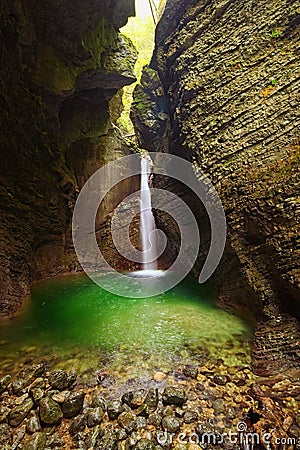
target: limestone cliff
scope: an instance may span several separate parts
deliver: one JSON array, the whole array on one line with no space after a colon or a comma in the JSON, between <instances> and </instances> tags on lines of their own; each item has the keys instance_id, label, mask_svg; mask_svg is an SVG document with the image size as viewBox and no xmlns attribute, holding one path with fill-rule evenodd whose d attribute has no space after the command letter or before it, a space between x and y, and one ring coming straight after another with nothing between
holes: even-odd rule
<instances>
[{"instance_id":1,"label":"limestone cliff","mask_svg":"<svg viewBox=\"0 0 300 450\"><path fill-rule=\"evenodd\" d=\"M119 89L135 81L133 69L137 54L129 40L120 34L119 30L134 13L134 0L109 0L105 2L89 0L83 2L48 0L42 2L13 0L0 2L1 26L1 71L0 80L1 126L0 131L1 159L0 168L1 196L0 313L5 315L13 313L20 305L22 298L27 295L31 281L76 269L76 260L73 253L70 236L70 222L77 193L87 179L100 164L128 153L130 149L110 120L118 114L119 102L115 97ZM109 199L102 217L103 222L111 207Z\"/></svg>"},{"instance_id":2,"label":"limestone cliff","mask_svg":"<svg viewBox=\"0 0 300 450\"><path fill-rule=\"evenodd\" d=\"M169 0L157 29L155 54L151 66L157 69L165 94L171 125L167 150L191 160L210 178L222 199L228 222L228 238L226 252L213 281L218 290L220 304L239 313L245 313L261 324L255 337L254 348L257 373L270 373L269 362L274 372L300 366L299 324L291 316L300 318L299 223L299 28L299 1L249 1L245 2L193 0L179 1ZM159 224L170 236L174 235L163 218ZM144 99L136 90L135 105ZM278 330L278 339L273 338ZM273 335L267 332L273 329Z\"/></svg>"}]
</instances>

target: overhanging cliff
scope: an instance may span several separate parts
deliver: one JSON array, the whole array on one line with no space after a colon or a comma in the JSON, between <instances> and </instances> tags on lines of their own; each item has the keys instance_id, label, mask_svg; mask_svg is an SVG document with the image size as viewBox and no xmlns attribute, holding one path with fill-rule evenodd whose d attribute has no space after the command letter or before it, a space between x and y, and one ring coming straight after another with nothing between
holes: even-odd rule
<instances>
[{"instance_id":1,"label":"overhanging cliff","mask_svg":"<svg viewBox=\"0 0 300 450\"><path fill-rule=\"evenodd\" d=\"M120 101L116 95L119 89L135 81L133 70L136 59L136 52L129 40L120 34L119 30L135 12L133 0L112 0L105 2L86 1L82 2L48 0L44 2L14 0L10 2L1 2L1 73L0 77L1 127L0 131L1 159L1 188L0 313L6 315L15 311L29 291L29 286L32 281L76 269L77 264L72 247L70 232L70 225L74 203L80 189L86 180L101 164L128 153L130 149L111 120L119 115ZM109 199L102 217L103 221L111 206Z\"/></svg>"}]
</instances>

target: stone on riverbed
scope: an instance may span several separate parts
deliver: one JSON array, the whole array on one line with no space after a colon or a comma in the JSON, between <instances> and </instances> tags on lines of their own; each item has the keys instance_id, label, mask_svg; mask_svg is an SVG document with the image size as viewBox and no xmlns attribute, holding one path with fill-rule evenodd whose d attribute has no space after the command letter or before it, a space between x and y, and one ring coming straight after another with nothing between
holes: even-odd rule
<instances>
[{"instance_id":1,"label":"stone on riverbed","mask_svg":"<svg viewBox=\"0 0 300 450\"><path fill-rule=\"evenodd\" d=\"M136 429L137 422L137 418L135 414L131 411L125 411L119 416L118 421L119 425L124 428L127 433L129 434Z\"/></svg>"},{"instance_id":2,"label":"stone on riverbed","mask_svg":"<svg viewBox=\"0 0 300 450\"><path fill-rule=\"evenodd\" d=\"M198 373L198 368L196 366L192 365L186 365L183 369L183 373L185 376L193 379L197 379Z\"/></svg>"},{"instance_id":3,"label":"stone on riverbed","mask_svg":"<svg viewBox=\"0 0 300 450\"><path fill-rule=\"evenodd\" d=\"M190 424L197 421L198 417L198 413L195 411L186 411L183 417L184 423L189 424Z\"/></svg>"},{"instance_id":4,"label":"stone on riverbed","mask_svg":"<svg viewBox=\"0 0 300 450\"><path fill-rule=\"evenodd\" d=\"M154 412L157 408L159 400L158 395L158 390L156 389L150 389L147 394L145 399L144 402L148 407L150 413Z\"/></svg>"},{"instance_id":5,"label":"stone on riverbed","mask_svg":"<svg viewBox=\"0 0 300 450\"><path fill-rule=\"evenodd\" d=\"M228 380L227 376L223 375L215 375L213 379L213 381L214 383L219 385L221 386L225 386L228 381Z\"/></svg>"},{"instance_id":6,"label":"stone on riverbed","mask_svg":"<svg viewBox=\"0 0 300 450\"><path fill-rule=\"evenodd\" d=\"M62 391L72 387L72 386L76 381L77 377L76 372L71 372L69 373L62 370L58 370L50 373L49 379L49 383L53 389L56 389Z\"/></svg>"},{"instance_id":7,"label":"stone on riverbed","mask_svg":"<svg viewBox=\"0 0 300 450\"><path fill-rule=\"evenodd\" d=\"M79 432L81 432L85 429L87 422L87 417L83 414L81 414L74 418L74 419L71 423L69 431L70 431L70 434L75 435Z\"/></svg>"},{"instance_id":8,"label":"stone on riverbed","mask_svg":"<svg viewBox=\"0 0 300 450\"><path fill-rule=\"evenodd\" d=\"M47 444L47 450L52 449L57 450L63 448L64 448L64 440L57 434L59 433L54 433L54 434L48 437Z\"/></svg>"},{"instance_id":9,"label":"stone on riverbed","mask_svg":"<svg viewBox=\"0 0 300 450\"><path fill-rule=\"evenodd\" d=\"M136 415L139 416L148 417L149 415L149 408L145 403L140 406L140 407L135 410Z\"/></svg>"},{"instance_id":10,"label":"stone on riverbed","mask_svg":"<svg viewBox=\"0 0 300 450\"><path fill-rule=\"evenodd\" d=\"M213 407L215 411L216 414L224 413L226 410L225 402L221 399L216 399L213 403Z\"/></svg>"},{"instance_id":11,"label":"stone on riverbed","mask_svg":"<svg viewBox=\"0 0 300 450\"><path fill-rule=\"evenodd\" d=\"M134 450L155 450L156 448L155 444L151 441L147 439L142 439L134 446Z\"/></svg>"},{"instance_id":12,"label":"stone on riverbed","mask_svg":"<svg viewBox=\"0 0 300 450\"><path fill-rule=\"evenodd\" d=\"M96 407L98 408L89 408L86 413L87 417L87 424L89 428L91 428L101 423L102 419L103 419L104 413L103 409L100 407Z\"/></svg>"},{"instance_id":13,"label":"stone on riverbed","mask_svg":"<svg viewBox=\"0 0 300 450\"><path fill-rule=\"evenodd\" d=\"M157 413L153 413L149 415L148 422L151 425L156 426L154 427L159 428L161 424L161 419L162 421L160 414Z\"/></svg>"},{"instance_id":14,"label":"stone on riverbed","mask_svg":"<svg viewBox=\"0 0 300 450\"><path fill-rule=\"evenodd\" d=\"M117 419L119 415L123 412L123 406L121 402L119 401L113 401L109 403L107 409L108 415L111 420L113 420Z\"/></svg>"},{"instance_id":15,"label":"stone on riverbed","mask_svg":"<svg viewBox=\"0 0 300 450\"><path fill-rule=\"evenodd\" d=\"M184 404L187 400L187 396L185 390L180 387L176 387L168 386L170 387L166 387L163 393L162 399L164 404L167 405L180 405Z\"/></svg>"},{"instance_id":16,"label":"stone on riverbed","mask_svg":"<svg viewBox=\"0 0 300 450\"><path fill-rule=\"evenodd\" d=\"M13 390L15 394L17 394L32 383L36 378L43 376L45 372L45 368L44 364L37 364L39 365L30 366L25 368L20 371L13 383Z\"/></svg>"},{"instance_id":17,"label":"stone on riverbed","mask_svg":"<svg viewBox=\"0 0 300 450\"><path fill-rule=\"evenodd\" d=\"M8 424L4 423L2 424L0 424L0 443L1 449L3 448L5 444L9 443L10 437L9 433L9 429Z\"/></svg>"},{"instance_id":18,"label":"stone on riverbed","mask_svg":"<svg viewBox=\"0 0 300 450\"><path fill-rule=\"evenodd\" d=\"M63 401L62 408L63 416L67 418L71 418L79 414L83 407L84 400L85 394L82 392L76 392L71 394L70 394L64 402Z\"/></svg>"},{"instance_id":19,"label":"stone on riverbed","mask_svg":"<svg viewBox=\"0 0 300 450\"><path fill-rule=\"evenodd\" d=\"M137 408L143 404L145 396L145 391L144 389L140 389L133 392L133 396L131 400L130 405L133 408Z\"/></svg>"},{"instance_id":20,"label":"stone on riverbed","mask_svg":"<svg viewBox=\"0 0 300 450\"><path fill-rule=\"evenodd\" d=\"M132 391L127 391L129 392L125 392L122 396L121 399L123 403L129 405L127 406L131 406L131 402L133 398L133 394L134 395Z\"/></svg>"},{"instance_id":21,"label":"stone on riverbed","mask_svg":"<svg viewBox=\"0 0 300 450\"><path fill-rule=\"evenodd\" d=\"M105 411L107 410L107 403L105 399L101 396L96 394L92 396L91 405L93 408L100 407Z\"/></svg>"},{"instance_id":22,"label":"stone on riverbed","mask_svg":"<svg viewBox=\"0 0 300 450\"><path fill-rule=\"evenodd\" d=\"M181 426L181 422L177 418L173 417L165 416L167 417L163 417L162 421L162 425L164 429L171 433L176 433L180 427Z\"/></svg>"},{"instance_id":23,"label":"stone on riverbed","mask_svg":"<svg viewBox=\"0 0 300 450\"><path fill-rule=\"evenodd\" d=\"M21 424L22 422L29 413L32 408L33 408L34 404L31 398L27 398L21 404L16 407L12 409L8 415L8 421L11 426L15 427Z\"/></svg>"},{"instance_id":24,"label":"stone on riverbed","mask_svg":"<svg viewBox=\"0 0 300 450\"><path fill-rule=\"evenodd\" d=\"M68 391L63 391L59 392L55 391L49 391L48 393L54 401L60 404L61 404L66 401L66 400L70 394L70 392Z\"/></svg>"},{"instance_id":25,"label":"stone on riverbed","mask_svg":"<svg viewBox=\"0 0 300 450\"><path fill-rule=\"evenodd\" d=\"M31 437L25 444L23 448L23 450L42 450L45 448L46 442L47 437L45 433L39 432L38 432L31 436Z\"/></svg>"},{"instance_id":26,"label":"stone on riverbed","mask_svg":"<svg viewBox=\"0 0 300 450\"><path fill-rule=\"evenodd\" d=\"M4 377L0 379L0 394L4 392L7 388L9 384L11 381L11 376L9 375L8 375L4 376Z\"/></svg>"},{"instance_id":27,"label":"stone on riverbed","mask_svg":"<svg viewBox=\"0 0 300 450\"><path fill-rule=\"evenodd\" d=\"M63 414L60 407L58 403L54 401L51 397L46 397L41 399L39 409L40 407L40 417L42 421L43 422L48 425L53 425L61 422L62 418L63 418Z\"/></svg>"},{"instance_id":28,"label":"stone on riverbed","mask_svg":"<svg viewBox=\"0 0 300 450\"><path fill-rule=\"evenodd\" d=\"M166 374L162 372L156 372L153 377L154 381L161 382L159 381L163 381L166 377Z\"/></svg>"},{"instance_id":29,"label":"stone on riverbed","mask_svg":"<svg viewBox=\"0 0 300 450\"><path fill-rule=\"evenodd\" d=\"M121 398L122 402L133 408L133 409L138 408L144 403L145 394L145 390L143 389L138 389L140 390L133 391L129 391L124 393Z\"/></svg>"},{"instance_id":30,"label":"stone on riverbed","mask_svg":"<svg viewBox=\"0 0 300 450\"><path fill-rule=\"evenodd\" d=\"M37 432L41 431L41 426L39 418L36 414L37 413L31 413L32 415L29 419L27 424L26 427L26 432L30 434L33 434Z\"/></svg>"},{"instance_id":31,"label":"stone on riverbed","mask_svg":"<svg viewBox=\"0 0 300 450\"><path fill-rule=\"evenodd\" d=\"M31 390L30 393L33 399L35 404L38 404L40 401L44 396L44 391L40 388L35 388Z\"/></svg>"},{"instance_id":32,"label":"stone on riverbed","mask_svg":"<svg viewBox=\"0 0 300 450\"><path fill-rule=\"evenodd\" d=\"M106 430L103 436L98 436L94 450L117 450L118 446L118 434L116 431L112 430Z\"/></svg>"}]
</instances>

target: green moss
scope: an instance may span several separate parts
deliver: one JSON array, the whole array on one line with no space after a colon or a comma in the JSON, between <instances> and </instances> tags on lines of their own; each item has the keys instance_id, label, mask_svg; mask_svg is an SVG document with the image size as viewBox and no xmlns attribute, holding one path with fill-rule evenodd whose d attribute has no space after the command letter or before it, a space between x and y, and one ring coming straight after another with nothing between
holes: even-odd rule
<instances>
[{"instance_id":1,"label":"green moss","mask_svg":"<svg viewBox=\"0 0 300 450\"><path fill-rule=\"evenodd\" d=\"M73 66L67 65L59 55L49 46L42 49L38 55L32 75L33 81L46 89L57 93L74 89L76 79L79 69Z\"/></svg>"},{"instance_id":2,"label":"green moss","mask_svg":"<svg viewBox=\"0 0 300 450\"><path fill-rule=\"evenodd\" d=\"M125 87L124 90L123 99L124 109L120 118L118 119L117 124L124 133L133 133L134 131L133 125L130 119L130 111L132 102L133 92L137 84L140 82L144 66L150 62L154 48L155 36L155 26L151 16L140 17L130 17L127 24L123 29L122 27L122 33L131 39L138 52L138 58L135 67L135 74L138 81L135 83Z\"/></svg>"},{"instance_id":3,"label":"green moss","mask_svg":"<svg viewBox=\"0 0 300 450\"><path fill-rule=\"evenodd\" d=\"M39 51L32 74L32 77L35 83L55 93L67 91L71 91L75 88L76 78L82 73L90 69L99 68L103 65L102 56L105 51L115 47L117 38L117 33L113 26L105 19L101 18L96 27L92 30L88 32L82 41L82 47L86 50L87 54L86 60L79 66L72 64L68 64L64 61L63 56L59 55L51 46L45 46Z\"/></svg>"},{"instance_id":4,"label":"green moss","mask_svg":"<svg viewBox=\"0 0 300 450\"><path fill-rule=\"evenodd\" d=\"M108 22L105 18L101 18L96 27L92 30L87 33L82 40L82 44L83 48L87 51L90 56L85 67L88 68L95 68L101 66L101 57L107 48L114 48L117 37L117 33L112 24Z\"/></svg>"}]
</instances>

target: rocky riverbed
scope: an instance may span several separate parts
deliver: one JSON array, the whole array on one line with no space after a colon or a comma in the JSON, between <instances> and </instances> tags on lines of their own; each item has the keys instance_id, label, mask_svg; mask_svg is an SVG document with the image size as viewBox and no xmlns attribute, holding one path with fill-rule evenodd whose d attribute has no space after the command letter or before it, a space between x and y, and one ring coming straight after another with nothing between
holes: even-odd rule
<instances>
[{"instance_id":1,"label":"rocky riverbed","mask_svg":"<svg viewBox=\"0 0 300 450\"><path fill-rule=\"evenodd\" d=\"M249 357L241 352L239 365L231 365L222 359L202 355L194 364L179 364L171 370L146 371L143 378L133 377L130 366L112 370L109 366L105 369L90 369L78 374L73 370L51 370L51 360L32 364L32 358L24 359L19 365L20 372L14 376L7 374L0 379L0 446L2 450L15 449L33 450L50 449L153 450L232 449L247 449L248 433L256 433L260 440L270 435L269 442L253 448L300 449L300 416L295 403L288 401L279 403L266 396L256 381L249 364ZM289 445L278 446L275 442L276 438Z\"/></svg>"}]
</instances>

